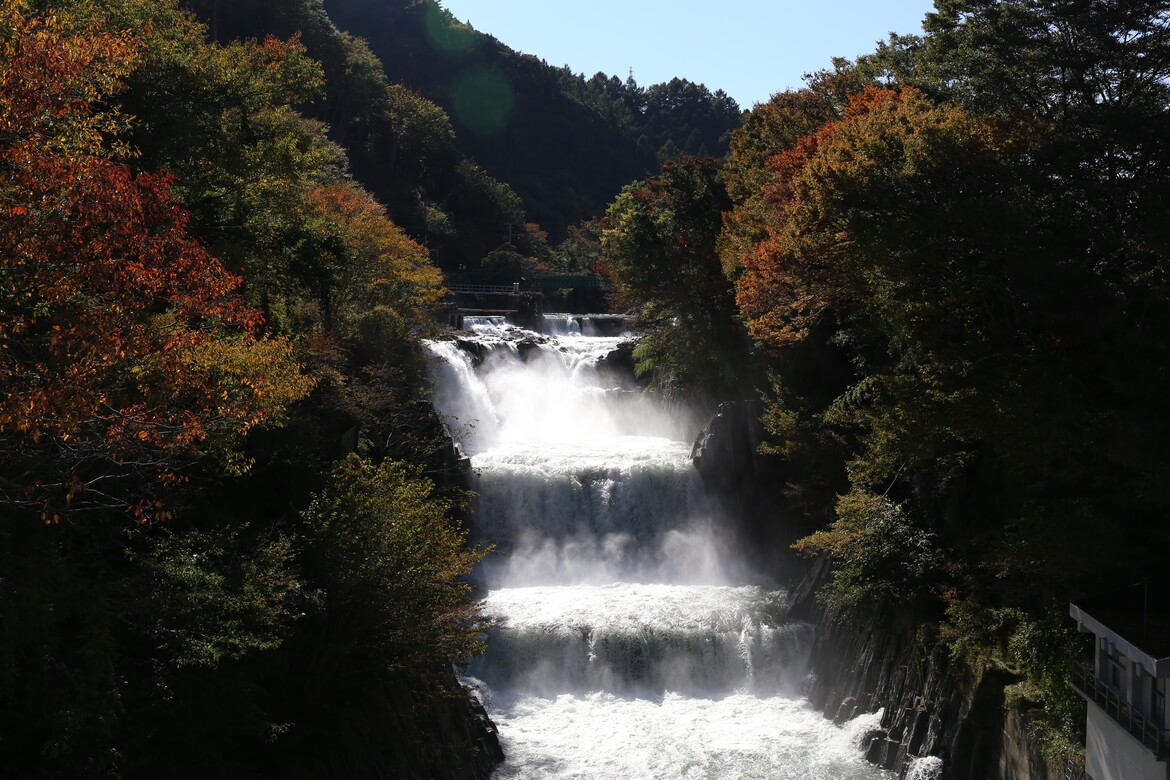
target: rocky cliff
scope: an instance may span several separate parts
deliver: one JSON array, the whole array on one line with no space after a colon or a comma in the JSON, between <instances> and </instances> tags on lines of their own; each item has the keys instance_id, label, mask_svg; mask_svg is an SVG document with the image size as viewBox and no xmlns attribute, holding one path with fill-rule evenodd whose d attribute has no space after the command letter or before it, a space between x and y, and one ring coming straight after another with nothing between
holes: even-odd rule
<instances>
[{"instance_id":1,"label":"rocky cliff","mask_svg":"<svg viewBox=\"0 0 1170 780\"><path fill-rule=\"evenodd\" d=\"M806 691L812 705L837 722L880 709L884 710L880 729L868 736L867 759L904 776L917 758L932 756L942 758L940 780L1059 780L1061 775L1048 766L1028 736L1025 716L1005 706L1005 688L1019 680L1015 675L993 667L974 669L941 650L930 624L899 604L886 604L860 617L817 605L813 593L830 571L828 559L819 559L795 593L792 616L813 621L818 628L811 673Z\"/></svg>"},{"instance_id":2,"label":"rocky cliff","mask_svg":"<svg viewBox=\"0 0 1170 780\"><path fill-rule=\"evenodd\" d=\"M795 571L799 563L789 547L804 531L788 520L794 515L787 511L784 490L788 476L780 459L763 455L758 451L765 435L760 423L761 405L755 401L722 402L695 439L692 451L692 461L710 493L718 499L741 541L741 554L753 568L772 573Z\"/></svg>"},{"instance_id":3,"label":"rocky cliff","mask_svg":"<svg viewBox=\"0 0 1170 780\"><path fill-rule=\"evenodd\" d=\"M915 776L954 780L1063 780L1064 773L1051 770L1028 735L1025 716L1004 706L1004 689L1018 678L996 668L974 670L940 650L931 625L905 604L885 604L860 616L821 606L815 595L831 574L831 561L825 557L803 562L780 552L805 532L800 522L777 517L786 507L781 493L785 480L783 465L757 454L762 435L756 405L743 402L721 405L694 443L693 460L708 487L723 499L752 544L765 544L772 552L754 556L755 565L766 559L776 566L768 570L778 579L793 582L791 616L815 624L817 632L806 693L811 703L829 718L841 723L863 713L884 710L880 728L868 736L866 758L905 777L914 765L932 767L929 773L915 772Z\"/></svg>"}]
</instances>

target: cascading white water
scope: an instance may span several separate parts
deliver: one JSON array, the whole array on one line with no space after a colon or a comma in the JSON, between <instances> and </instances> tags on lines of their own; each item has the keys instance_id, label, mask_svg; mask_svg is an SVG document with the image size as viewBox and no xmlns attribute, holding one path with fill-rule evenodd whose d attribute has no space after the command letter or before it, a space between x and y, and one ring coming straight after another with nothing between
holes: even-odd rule
<instances>
[{"instance_id":1,"label":"cascading white water","mask_svg":"<svg viewBox=\"0 0 1170 780\"><path fill-rule=\"evenodd\" d=\"M904 780L937 780L942 776L943 762L941 758L933 756L914 758L908 765Z\"/></svg>"},{"instance_id":2,"label":"cascading white water","mask_svg":"<svg viewBox=\"0 0 1170 780\"><path fill-rule=\"evenodd\" d=\"M503 778L857 778L889 778L861 759L859 735L876 724L870 715L841 729L822 718L798 694L811 641L811 627L786 620L787 595L751 573L727 554L717 515L692 466L687 425L638 393L621 390L622 382L606 368L606 359L627 337L580 334L619 330L613 320L576 315L548 319L544 336L515 328L498 318L466 318L463 342L435 341L428 345L435 358L436 407L461 434L475 473L474 539L497 547L476 573L490 624L487 652L468 667L468 681L477 686L499 728L507 759L495 776Z\"/></svg>"}]
</instances>

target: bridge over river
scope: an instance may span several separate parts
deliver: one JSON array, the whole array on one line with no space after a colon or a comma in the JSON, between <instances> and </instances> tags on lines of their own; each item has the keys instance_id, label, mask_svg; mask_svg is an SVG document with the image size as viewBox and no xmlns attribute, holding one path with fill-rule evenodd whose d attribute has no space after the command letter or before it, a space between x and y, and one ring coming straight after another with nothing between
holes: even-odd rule
<instances>
[{"instance_id":1,"label":"bridge over river","mask_svg":"<svg viewBox=\"0 0 1170 780\"><path fill-rule=\"evenodd\" d=\"M444 286L453 295L444 314L452 327L461 327L463 317L469 315L501 315L534 328L544 311L544 294L553 291L567 291L573 296L584 295L595 304L613 287L609 279L592 273L582 274L537 273L520 276L511 272L484 270L448 272L445 276Z\"/></svg>"},{"instance_id":2,"label":"bridge over river","mask_svg":"<svg viewBox=\"0 0 1170 780\"><path fill-rule=\"evenodd\" d=\"M447 274L445 284L446 288L455 294L488 295L515 295L530 291L559 290L608 290L613 288L609 280L596 274L563 274L543 273L531 274L517 278L495 272L470 271Z\"/></svg>"}]
</instances>

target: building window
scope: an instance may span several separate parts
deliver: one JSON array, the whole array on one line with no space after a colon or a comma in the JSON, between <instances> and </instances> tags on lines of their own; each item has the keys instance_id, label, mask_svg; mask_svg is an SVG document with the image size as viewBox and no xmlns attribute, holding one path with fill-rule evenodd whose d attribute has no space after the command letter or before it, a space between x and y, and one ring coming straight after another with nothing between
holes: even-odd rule
<instances>
[{"instance_id":1,"label":"building window","mask_svg":"<svg viewBox=\"0 0 1170 780\"><path fill-rule=\"evenodd\" d=\"M1164 681L1155 679L1152 693L1151 720L1159 730L1165 729L1165 700Z\"/></svg>"},{"instance_id":2,"label":"building window","mask_svg":"<svg viewBox=\"0 0 1170 780\"><path fill-rule=\"evenodd\" d=\"M1120 693L1121 689L1122 673L1121 666L1115 657L1109 657L1106 666L1106 683L1116 691Z\"/></svg>"}]
</instances>

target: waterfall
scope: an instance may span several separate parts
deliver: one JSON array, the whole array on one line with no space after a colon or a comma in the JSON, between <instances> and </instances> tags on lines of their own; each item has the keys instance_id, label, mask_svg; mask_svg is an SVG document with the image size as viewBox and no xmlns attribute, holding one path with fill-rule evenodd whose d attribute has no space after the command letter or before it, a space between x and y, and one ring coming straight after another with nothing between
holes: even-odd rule
<instances>
[{"instance_id":1,"label":"waterfall","mask_svg":"<svg viewBox=\"0 0 1170 780\"><path fill-rule=\"evenodd\" d=\"M474 574L489 624L487 651L469 666L465 680L478 689L499 729L507 759L496 778L834 778L890 778L890 774L864 763L854 733L871 715L839 728L812 710L799 694L812 640L812 627L787 619L788 594L735 560L721 517L691 465L688 423L637 391L609 365L609 355L629 346L628 322L612 315L547 315L539 333L510 326L503 318L465 318L461 337L431 342L436 405L470 456L474 475L473 540L495 548Z\"/></svg>"},{"instance_id":2,"label":"waterfall","mask_svg":"<svg viewBox=\"0 0 1170 780\"><path fill-rule=\"evenodd\" d=\"M942 776L943 762L941 758L932 756L924 757L914 758L908 765L904 780L937 780Z\"/></svg>"}]
</instances>

